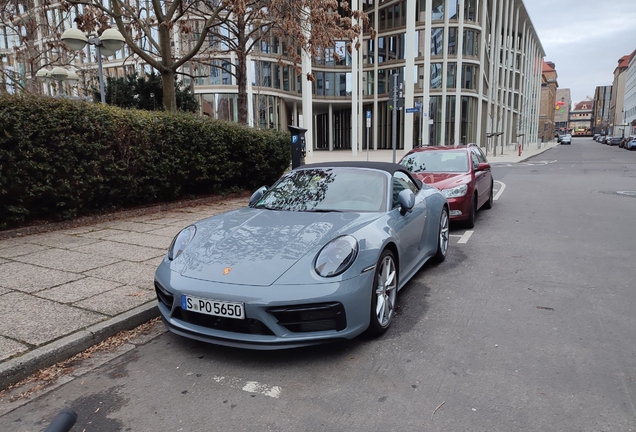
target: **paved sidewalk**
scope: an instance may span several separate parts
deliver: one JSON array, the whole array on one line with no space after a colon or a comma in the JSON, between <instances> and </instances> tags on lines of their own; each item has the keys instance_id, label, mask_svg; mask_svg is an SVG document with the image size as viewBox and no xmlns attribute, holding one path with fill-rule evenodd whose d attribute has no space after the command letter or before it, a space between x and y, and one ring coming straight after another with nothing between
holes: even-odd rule
<instances>
[{"instance_id":1,"label":"paved sidewalk","mask_svg":"<svg viewBox=\"0 0 636 432\"><path fill-rule=\"evenodd\" d=\"M488 161L492 164L511 163L516 163L521 162L538 155L558 145L555 139L548 142L542 143L540 148L535 144L531 144L522 150L521 156L518 155L518 149L512 146L505 146L502 154L500 156L501 146L497 147L497 156L492 156L492 151L487 154ZM344 161L363 161L367 160L367 153L366 149L359 152L354 157L351 150L342 150L326 151L322 150L314 151L312 156L308 156L305 161L307 164L323 162ZM369 150L369 155L368 160L376 162L393 162L393 150ZM399 161L405 153L403 150L396 150L396 161Z\"/></svg>"},{"instance_id":2,"label":"paved sidewalk","mask_svg":"<svg viewBox=\"0 0 636 432\"><path fill-rule=\"evenodd\" d=\"M18 381L42 368L68 358L120 331L132 328L158 315L153 284L153 273L164 256L171 241L178 231L191 223L206 217L245 206L248 199L235 197L199 206L160 211L142 216L132 216L110 221L93 223L78 228L60 229L50 232L21 236L0 240L0 374L0 389ZM554 142L538 148L527 148L520 158L512 148L503 156L489 157L490 163L515 163L536 155L554 146ZM316 152L306 163L342 160L366 160L366 150L353 159L351 152L336 151L332 152ZM392 150L382 150L368 153L370 161L392 161ZM397 159L404 153L397 151Z\"/></svg>"}]
</instances>

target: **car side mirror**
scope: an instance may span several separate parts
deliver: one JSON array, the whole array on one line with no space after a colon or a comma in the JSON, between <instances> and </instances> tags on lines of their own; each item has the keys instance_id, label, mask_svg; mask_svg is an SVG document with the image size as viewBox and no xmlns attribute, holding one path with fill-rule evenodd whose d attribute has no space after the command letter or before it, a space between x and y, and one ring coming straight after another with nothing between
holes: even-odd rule
<instances>
[{"instance_id":1,"label":"car side mirror","mask_svg":"<svg viewBox=\"0 0 636 432\"><path fill-rule=\"evenodd\" d=\"M481 162L483 163L479 163L476 168L475 171L480 171L489 170L491 169L491 165L489 163L485 163Z\"/></svg>"},{"instance_id":2,"label":"car side mirror","mask_svg":"<svg viewBox=\"0 0 636 432\"><path fill-rule=\"evenodd\" d=\"M267 190L268 190L268 186L262 186L253 193L250 198L249 203L249 207L253 207L262 197Z\"/></svg>"},{"instance_id":3,"label":"car side mirror","mask_svg":"<svg viewBox=\"0 0 636 432\"><path fill-rule=\"evenodd\" d=\"M398 203L401 208L400 213L403 215L412 210L415 204L415 195L410 189L406 189L401 191L398 195Z\"/></svg>"}]
</instances>

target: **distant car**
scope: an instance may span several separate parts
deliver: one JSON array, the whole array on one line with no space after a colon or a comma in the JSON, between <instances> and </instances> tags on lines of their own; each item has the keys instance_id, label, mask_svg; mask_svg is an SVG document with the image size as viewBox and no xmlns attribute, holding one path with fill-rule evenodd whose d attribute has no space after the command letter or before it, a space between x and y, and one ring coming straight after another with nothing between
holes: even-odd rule
<instances>
[{"instance_id":1,"label":"distant car","mask_svg":"<svg viewBox=\"0 0 636 432\"><path fill-rule=\"evenodd\" d=\"M561 143L562 140L564 136L563 134L559 134L558 136L557 134L557 143Z\"/></svg>"},{"instance_id":2,"label":"distant car","mask_svg":"<svg viewBox=\"0 0 636 432\"><path fill-rule=\"evenodd\" d=\"M375 162L336 162L320 164L303 165L287 173L270 188L262 187L252 195L249 206L202 220L183 229L175 238L155 274L155 285L159 311L167 328L177 335L215 344L264 350L297 347L341 339L350 339L364 332L377 336L386 331L395 316L397 293L428 259L444 261L449 247L449 221L447 200L437 189L424 185L399 164Z\"/></svg>"},{"instance_id":3,"label":"distant car","mask_svg":"<svg viewBox=\"0 0 636 432\"><path fill-rule=\"evenodd\" d=\"M625 149L630 150L636 150L636 137L630 137L630 138L625 145Z\"/></svg>"},{"instance_id":4,"label":"distant car","mask_svg":"<svg viewBox=\"0 0 636 432\"><path fill-rule=\"evenodd\" d=\"M572 143L572 136L569 134L565 134L561 140L561 145L571 145Z\"/></svg>"},{"instance_id":5,"label":"distant car","mask_svg":"<svg viewBox=\"0 0 636 432\"><path fill-rule=\"evenodd\" d=\"M621 142L622 138L620 137L612 137L608 142L607 144L611 146L618 146Z\"/></svg>"},{"instance_id":6,"label":"distant car","mask_svg":"<svg viewBox=\"0 0 636 432\"><path fill-rule=\"evenodd\" d=\"M601 143L606 144L608 144L612 137L610 136L604 136L601 142Z\"/></svg>"},{"instance_id":7,"label":"distant car","mask_svg":"<svg viewBox=\"0 0 636 432\"><path fill-rule=\"evenodd\" d=\"M597 141L595 140L599 139L597 138L600 137L600 134L594 134L593 136L593 140Z\"/></svg>"},{"instance_id":8,"label":"distant car","mask_svg":"<svg viewBox=\"0 0 636 432\"><path fill-rule=\"evenodd\" d=\"M450 206L450 221L462 221L469 228L474 227L476 212L481 208L489 209L493 207L494 197L494 183L490 165L482 150L476 144L466 146L438 146L415 148L403 157L399 163L412 172L415 177L428 185L436 187L446 198Z\"/></svg>"}]
</instances>

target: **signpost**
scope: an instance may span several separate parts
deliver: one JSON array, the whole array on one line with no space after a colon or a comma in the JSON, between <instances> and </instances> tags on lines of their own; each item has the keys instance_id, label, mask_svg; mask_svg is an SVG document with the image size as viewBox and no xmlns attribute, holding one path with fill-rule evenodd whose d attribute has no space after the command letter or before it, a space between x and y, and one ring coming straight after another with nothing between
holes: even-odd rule
<instances>
[{"instance_id":1,"label":"signpost","mask_svg":"<svg viewBox=\"0 0 636 432\"><path fill-rule=\"evenodd\" d=\"M367 161L369 161L369 142L371 123L371 111L366 111L366 119L367 137L366 141L367 147Z\"/></svg>"}]
</instances>

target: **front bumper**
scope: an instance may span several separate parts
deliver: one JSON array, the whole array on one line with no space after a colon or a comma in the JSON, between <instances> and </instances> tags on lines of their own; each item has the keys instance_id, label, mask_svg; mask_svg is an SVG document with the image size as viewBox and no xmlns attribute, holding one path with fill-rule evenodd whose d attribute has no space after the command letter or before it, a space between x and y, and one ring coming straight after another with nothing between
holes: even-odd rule
<instances>
[{"instance_id":1,"label":"front bumper","mask_svg":"<svg viewBox=\"0 0 636 432\"><path fill-rule=\"evenodd\" d=\"M161 264L155 274L155 286L157 291L159 311L166 326L173 333L196 340L233 347L267 350L305 346L341 339L350 339L362 333L369 325L371 295L374 272L370 271L348 280L321 284L254 286L224 284L188 278L170 270L167 264ZM181 309L181 298L182 294L223 301L243 302L245 306L245 319L220 318Z\"/></svg>"},{"instance_id":2,"label":"front bumper","mask_svg":"<svg viewBox=\"0 0 636 432\"><path fill-rule=\"evenodd\" d=\"M468 193L462 197L452 198L447 198L450 210L449 217L451 221L464 221L469 217L470 201Z\"/></svg>"}]
</instances>

